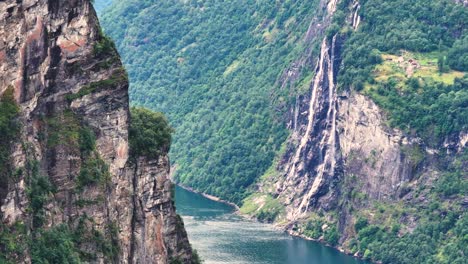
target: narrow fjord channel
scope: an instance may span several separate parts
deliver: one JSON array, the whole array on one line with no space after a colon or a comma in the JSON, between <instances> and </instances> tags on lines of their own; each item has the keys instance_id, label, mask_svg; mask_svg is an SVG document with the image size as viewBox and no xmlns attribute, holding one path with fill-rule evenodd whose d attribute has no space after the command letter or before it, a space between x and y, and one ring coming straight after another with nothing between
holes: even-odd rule
<instances>
[{"instance_id":1,"label":"narrow fjord channel","mask_svg":"<svg viewBox=\"0 0 468 264\"><path fill-rule=\"evenodd\" d=\"M245 263L260 264L363 264L367 262L352 258L332 248L324 246L319 243L290 236L275 229L270 225L249 221L235 214L234 208L226 204L210 200L198 194L183 189L176 186L176 201L177 211L182 217L191 242L206 264L241 264Z\"/></svg>"}]
</instances>

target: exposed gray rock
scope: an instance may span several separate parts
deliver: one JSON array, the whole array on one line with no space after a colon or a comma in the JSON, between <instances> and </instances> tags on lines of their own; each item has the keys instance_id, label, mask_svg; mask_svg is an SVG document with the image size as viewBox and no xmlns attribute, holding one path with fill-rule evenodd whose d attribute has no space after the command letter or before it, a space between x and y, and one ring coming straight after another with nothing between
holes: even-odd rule
<instances>
[{"instance_id":1,"label":"exposed gray rock","mask_svg":"<svg viewBox=\"0 0 468 264\"><path fill-rule=\"evenodd\" d=\"M318 56L313 54L307 46L304 56L292 65L280 80L283 85L294 82L298 78L299 72L307 70L307 65L315 65L313 78L307 93L297 96L295 105L289 110L288 124L291 134L288 140L285 154L280 157L276 167L276 172L271 173L257 185L257 193L247 201L254 204L257 209L254 214L260 212L267 201L266 197L273 197L282 208L279 212L276 221L294 234L301 234L300 226L310 219L322 218L327 222L338 223L342 243L354 236L354 221L357 215L367 210L376 203L396 204L405 202L423 204L428 202L428 192L415 193L419 186L429 186L424 190L429 190L440 174L435 166L438 152L445 151L450 154L463 152L468 142L468 137L465 132L446 139L440 149L429 149L421 139L404 133L400 130L388 127L386 115L371 99L360 93L352 91L346 87L337 88L336 76L341 65L340 57L343 41L338 34L333 37L324 36L323 28L327 28L336 9L336 1L321 1L322 11L318 11L317 17L313 18L305 38L305 45L310 45L322 39ZM347 21L350 27L356 30L360 23L359 11L360 7L359 1L355 0L350 3ZM415 229L417 216L408 215L400 220L409 232Z\"/></svg>"}]
</instances>

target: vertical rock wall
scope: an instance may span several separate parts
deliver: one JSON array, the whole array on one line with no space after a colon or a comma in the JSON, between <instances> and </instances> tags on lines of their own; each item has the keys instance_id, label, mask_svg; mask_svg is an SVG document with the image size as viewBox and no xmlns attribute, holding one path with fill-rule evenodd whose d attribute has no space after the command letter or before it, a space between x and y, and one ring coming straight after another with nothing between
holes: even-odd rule
<instances>
[{"instance_id":1,"label":"vertical rock wall","mask_svg":"<svg viewBox=\"0 0 468 264\"><path fill-rule=\"evenodd\" d=\"M8 0L0 2L0 94L11 88L20 107L21 132L12 149L11 161L14 168L23 173L9 180L7 197L0 202L2 220L7 226L22 221L32 233L37 224L31 215L29 190L34 174L45 176L55 188L44 204L44 222L40 227L46 230L61 224L65 224L74 229L85 219L88 227L98 231L118 245L119 251L110 257L100 252L93 243L81 245L82 250L97 254L92 262L101 263L108 261L119 263L167 263L174 258L190 264L191 250L183 225L175 212L171 196L171 183L168 178L169 162L167 156L153 157L130 162L128 141L129 109L127 76L112 42L102 35L94 10L88 0L59 1L55 0ZM94 136L93 149L83 150L82 141L83 131ZM38 173L32 173L31 164L37 164ZM96 175L102 178L96 179L86 179L86 175ZM115 234L109 231L112 225ZM29 261L26 255L24 262ZM94 169L99 171L93 174Z\"/></svg>"},{"instance_id":2,"label":"vertical rock wall","mask_svg":"<svg viewBox=\"0 0 468 264\"><path fill-rule=\"evenodd\" d=\"M341 65L341 56L345 34L330 34L325 31L330 25L336 10L341 2L332 0L323 0L304 38L305 52L292 66L281 78L282 90L289 83L293 83L298 79L299 72L307 72L308 68L314 73L307 92L297 97L289 112L288 124L291 134L287 142L286 150L275 166L275 172L269 174L257 185L257 193L246 201L254 204L256 208L255 215L271 215L291 232L300 234L307 221L328 223L320 226L323 232L337 223L342 243L354 236L354 222L357 216L367 210L376 203L417 203L425 200L425 194L416 195L410 190L416 190L421 185L430 187L440 173L436 167L436 155L437 151L426 147L420 138L405 135L402 131L388 126L385 113L369 98L346 87L337 87L337 78ZM347 1L346 20L346 30L358 30L361 19L359 15L360 5L359 0ZM465 132L457 138L448 140L444 147L447 153L457 153L466 148ZM414 229L415 221L409 216L401 218L402 224ZM266 196L275 199L275 207L268 206ZM312 52L314 43L321 43L317 55Z\"/></svg>"}]
</instances>

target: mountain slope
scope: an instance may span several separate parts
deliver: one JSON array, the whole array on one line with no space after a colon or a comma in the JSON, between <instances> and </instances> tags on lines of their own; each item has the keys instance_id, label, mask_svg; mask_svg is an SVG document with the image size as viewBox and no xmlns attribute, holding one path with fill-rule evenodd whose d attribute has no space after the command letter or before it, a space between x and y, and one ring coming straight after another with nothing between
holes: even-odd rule
<instances>
[{"instance_id":1,"label":"mountain slope","mask_svg":"<svg viewBox=\"0 0 468 264\"><path fill-rule=\"evenodd\" d=\"M105 29L115 38L129 68L134 102L167 112L175 125L177 148L172 153L177 165L176 179L184 184L242 205L241 211L263 221L275 222L292 233L320 240L363 258L390 263L463 263L466 255L467 205L467 165L468 83L466 75L466 47L468 13L465 2L446 0L433 1L327 0L309 2L287 1L233 1L228 4L217 1L179 2L175 4L126 1L104 13ZM123 17L119 25L113 24L117 17Z\"/></svg>"},{"instance_id":2,"label":"mountain slope","mask_svg":"<svg viewBox=\"0 0 468 264\"><path fill-rule=\"evenodd\" d=\"M176 166L175 179L184 184L238 203L245 197L246 189L270 166L275 153L287 134L281 119L281 113L290 99L288 88L272 93L283 70L302 48L299 44L312 15L309 11L315 9L317 1L299 1L285 5L268 1L231 1L227 2L213 1L186 2L180 1L120 1L102 15L105 31L114 39L128 69L132 86L130 94L133 103L167 113L176 131L171 155Z\"/></svg>"},{"instance_id":3,"label":"mountain slope","mask_svg":"<svg viewBox=\"0 0 468 264\"><path fill-rule=\"evenodd\" d=\"M464 25L468 12L448 1L435 1L427 6L434 18L445 22L436 24L426 20L428 11L411 9L409 5L418 7L422 2L399 1L390 4L377 1L341 1L336 12L328 11L334 16L328 34L323 38L321 52L309 93L303 96L290 117L294 125L285 153L278 156L278 161L262 178L255 193L245 200L242 211L267 221L276 221L292 233L317 239L361 257L385 263L463 263L466 253L464 235L467 229L466 200L468 177L466 152L468 115L467 79L463 68L443 66L448 63L444 55L457 47L455 43L466 36ZM410 25L414 26L411 33L427 41L417 41L413 47L408 46L412 41L401 29ZM381 31L396 42L389 46ZM384 11L387 4L393 11Z\"/></svg>"},{"instance_id":4,"label":"mountain slope","mask_svg":"<svg viewBox=\"0 0 468 264\"><path fill-rule=\"evenodd\" d=\"M105 9L110 6L113 2L113 0L101 0L97 1L91 1L93 2L93 6L95 9L98 15Z\"/></svg>"},{"instance_id":5,"label":"mountain slope","mask_svg":"<svg viewBox=\"0 0 468 264\"><path fill-rule=\"evenodd\" d=\"M128 78L112 41L103 36L94 10L88 0L68 1L37 0L33 1L7 1L0 2L2 41L0 45L0 132L1 149L0 168L1 178L0 185L0 263L167 263L174 260L192 264L192 253L181 219L176 215L171 194L172 184L169 179L168 144L164 140L159 152L135 153L133 143L129 142L130 111L128 103ZM146 126L132 123L133 132L130 138L137 137ZM156 131L165 129L161 124Z\"/></svg>"}]
</instances>

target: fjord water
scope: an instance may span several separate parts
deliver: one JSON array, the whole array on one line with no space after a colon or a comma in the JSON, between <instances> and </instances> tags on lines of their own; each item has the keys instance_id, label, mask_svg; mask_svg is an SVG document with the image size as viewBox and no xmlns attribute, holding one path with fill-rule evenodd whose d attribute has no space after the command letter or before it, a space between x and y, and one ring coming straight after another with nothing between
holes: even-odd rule
<instances>
[{"instance_id":1,"label":"fjord water","mask_svg":"<svg viewBox=\"0 0 468 264\"><path fill-rule=\"evenodd\" d=\"M315 242L293 237L274 229L271 225L263 224L244 219L234 213L234 208L226 204L210 200L198 194L188 191L176 186L176 203L177 211L183 218L190 241L206 264L215 264L219 263L234 264L252 263L257 264L353 264L362 264L367 262L357 260L334 249Z\"/></svg>"}]
</instances>

